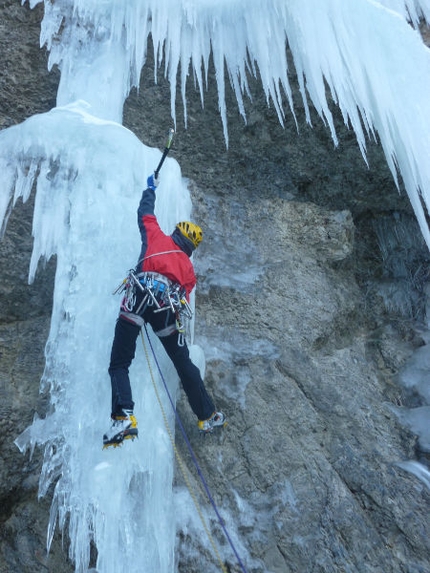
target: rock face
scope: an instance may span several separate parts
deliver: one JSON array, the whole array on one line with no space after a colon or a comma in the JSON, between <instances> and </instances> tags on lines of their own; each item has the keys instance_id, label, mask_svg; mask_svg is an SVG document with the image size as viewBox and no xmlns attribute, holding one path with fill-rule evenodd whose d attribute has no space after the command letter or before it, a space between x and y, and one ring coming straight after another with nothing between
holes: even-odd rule
<instances>
[{"instance_id":1,"label":"rock face","mask_svg":"<svg viewBox=\"0 0 430 573\"><path fill-rule=\"evenodd\" d=\"M425 316L428 255L404 192L396 190L379 146L369 144L367 169L353 135L338 121L340 145L336 149L317 116L312 129L302 122L298 133L291 117L282 129L255 82L246 126L238 116L231 93L229 105L229 149L224 143L214 81L211 77L204 111L197 96L190 98L186 131L179 118L174 150L184 176L189 178L196 218L205 229L205 240L196 253L195 263L199 281L195 342L204 348L207 361L206 382L230 422L223 432L204 440L191 439L216 502L226 515L250 573L323 572L428 573L430 569L429 491L424 483L395 464L409 459L429 463L428 453L421 451L413 434L400 425L392 406L407 406L411 398L396 379L406 360L426 342ZM30 460L19 452L13 441L31 422L35 409L43 414L45 396L39 396L39 381L44 365L43 350L49 327L55 261L49 261L32 286L27 285L31 241L31 204L14 208L0 247L1 430L0 465L0 573L75 570L67 558L67 542L58 533L49 556L44 551L50 500L37 500L39 452ZM0 126L4 128L55 106L58 72L47 73L47 54L37 46L43 10L0 1L0 42L4 63L0 77ZM143 72L141 93L131 93L124 111L124 122L145 144L160 147L160 133L170 122L169 88L163 80L154 87L150 65ZM178 537L179 572L219 571L205 536L181 530ZM229 546L222 540L222 556L229 571L239 570ZM185 423L191 415L183 397L177 405ZM191 469L188 451L178 435L178 448ZM176 486L185 487L178 471ZM298 97L296 115L303 117ZM198 475L190 475L198 490Z\"/></svg>"}]
</instances>

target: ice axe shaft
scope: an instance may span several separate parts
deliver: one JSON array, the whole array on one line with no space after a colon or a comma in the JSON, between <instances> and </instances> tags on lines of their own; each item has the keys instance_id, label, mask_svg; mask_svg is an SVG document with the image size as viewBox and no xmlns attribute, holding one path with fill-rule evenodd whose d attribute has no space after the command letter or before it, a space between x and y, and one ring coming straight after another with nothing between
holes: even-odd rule
<instances>
[{"instance_id":1,"label":"ice axe shaft","mask_svg":"<svg viewBox=\"0 0 430 573\"><path fill-rule=\"evenodd\" d=\"M169 153L172 144L174 133L175 133L173 128L172 127L169 131L167 142L161 158L159 163L155 171L154 172L155 179L157 179L160 170L168 153Z\"/></svg>"}]
</instances>

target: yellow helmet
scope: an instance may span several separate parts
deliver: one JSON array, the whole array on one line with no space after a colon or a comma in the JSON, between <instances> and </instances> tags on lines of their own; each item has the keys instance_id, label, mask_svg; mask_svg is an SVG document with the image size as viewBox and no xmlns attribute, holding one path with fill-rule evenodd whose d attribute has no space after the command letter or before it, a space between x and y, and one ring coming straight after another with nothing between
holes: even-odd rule
<instances>
[{"instance_id":1,"label":"yellow helmet","mask_svg":"<svg viewBox=\"0 0 430 573\"><path fill-rule=\"evenodd\" d=\"M199 245L203 238L203 233L201 228L197 225L191 222L187 221L182 221L177 224L176 227L181 233L183 235L192 242L195 248Z\"/></svg>"}]
</instances>

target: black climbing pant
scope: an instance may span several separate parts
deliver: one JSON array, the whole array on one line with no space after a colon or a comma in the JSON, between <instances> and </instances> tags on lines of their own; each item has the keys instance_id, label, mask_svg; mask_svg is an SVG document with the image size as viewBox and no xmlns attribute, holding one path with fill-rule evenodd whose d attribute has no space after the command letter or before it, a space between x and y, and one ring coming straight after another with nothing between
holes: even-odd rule
<instances>
[{"instance_id":1,"label":"black climbing pant","mask_svg":"<svg viewBox=\"0 0 430 573\"><path fill-rule=\"evenodd\" d=\"M166 310L156 313L153 307L147 307L142 316L144 322L149 323L156 334L159 333L159 338L167 354L175 367L189 402L191 408L200 421L207 419L215 412L215 406L206 389L199 370L190 359L188 347L183 337L181 341L182 345L178 344L180 335L174 327L175 323L175 316L171 310ZM120 413L122 409L133 409L134 405L129 375L129 368L135 356L137 338L142 327L133 321L133 313L122 312L116 323L109 369L112 391L112 415ZM161 335L167 332L171 332L166 336ZM135 308L140 303L138 299Z\"/></svg>"}]
</instances>

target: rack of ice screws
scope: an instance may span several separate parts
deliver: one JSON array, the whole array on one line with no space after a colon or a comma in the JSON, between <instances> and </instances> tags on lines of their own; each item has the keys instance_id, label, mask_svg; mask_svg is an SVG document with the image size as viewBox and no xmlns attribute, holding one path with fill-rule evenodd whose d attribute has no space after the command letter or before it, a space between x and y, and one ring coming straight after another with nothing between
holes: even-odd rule
<instances>
[{"instance_id":1,"label":"rack of ice screws","mask_svg":"<svg viewBox=\"0 0 430 573\"><path fill-rule=\"evenodd\" d=\"M176 329L184 336L186 320L190 320L193 315L192 309L187 300L186 296L185 289L178 284L171 281L164 276L154 272L147 272L135 273L134 270L129 270L128 275L114 292L114 294L125 292L121 305L124 310L138 315L142 315L148 306L156 306L155 312L162 312L170 309L176 317ZM135 307L137 298L136 289L139 289L143 295L139 305L136 309Z\"/></svg>"}]
</instances>

